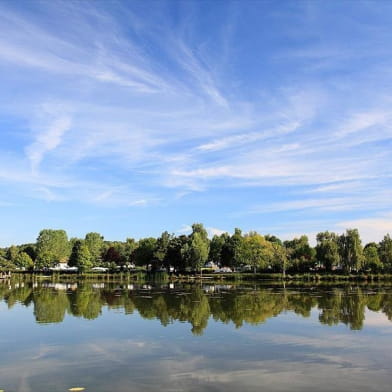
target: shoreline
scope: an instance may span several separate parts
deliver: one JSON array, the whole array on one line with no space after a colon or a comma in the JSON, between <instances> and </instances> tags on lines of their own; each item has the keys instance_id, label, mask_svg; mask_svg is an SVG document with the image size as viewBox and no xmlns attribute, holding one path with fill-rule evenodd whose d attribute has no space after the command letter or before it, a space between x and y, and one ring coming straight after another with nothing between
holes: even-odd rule
<instances>
[{"instance_id":1,"label":"shoreline","mask_svg":"<svg viewBox=\"0 0 392 392\"><path fill-rule=\"evenodd\" d=\"M38 272L12 271L12 278L23 277L30 277L38 279L59 279L68 280L68 279L108 281L129 281L176 282L191 282L195 281L214 282L228 281L233 282L283 282L288 283L292 282L301 283L313 283L322 282L331 283L366 282L392 282L392 273L371 273L367 274L363 273L354 274L328 273L300 273L290 274L286 273L284 277L281 273L203 273L202 275L189 273L178 274L162 272L112 272L100 273L86 272L82 273L74 272Z\"/></svg>"}]
</instances>

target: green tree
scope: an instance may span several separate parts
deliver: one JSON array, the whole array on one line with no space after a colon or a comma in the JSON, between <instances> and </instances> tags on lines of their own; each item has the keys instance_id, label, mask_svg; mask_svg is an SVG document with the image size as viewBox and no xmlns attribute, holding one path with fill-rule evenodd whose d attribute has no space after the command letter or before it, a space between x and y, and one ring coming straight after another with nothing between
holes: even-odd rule
<instances>
[{"instance_id":1,"label":"green tree","mask_svg":"<svg viewBox=\"0 0 392 392\"><path fill-rule=\"evenodd\" d=\"M156 244L156 246L153 254L153 258L157 265L163 265L168 249L170 241L172 237L167 231L166 231L161 234L161 236L157 239Z\"/></svg>"},{"instance_id":2,"label":"green tree","mask_svg":"<svg viewBox=\"0 0 392 392\"><path fill-rule=\"evenodd\" d=\"M295 270L303 272L308 270L314 266L315 258L315 251L309 244L308 238L305 234L299 238L295 238L292 240L284 241L284 246L286 247L289 257L289 267Z\"/></svg>"},{"instance_id":3,"label":"green tree","mask_svg":"<svg viewBox=\"0 0 392 392\"><path fill-rule=\"evenodd\" d=\"M346 232L339 237L339 250L342 264L345 270L349 272L353 270L357 271L361 269L363 264L364 259L363 254L363 250L359 233L357 229L347 229Z\"/></svg>"},{"instance_id":4,"label":"green tree","mask_svg":"<svg viewBox=\"0 0 392 392\"><path fill-rule=\"evenodd\" d=\"M6 254L6 258L13 264L15 264L15 261L19 253L19 250L17 246L13 245L11 245L7 250Z\"/></svg>"},{"instance_id":5,"label":"green tree","mask_svg":"<svg viewBox=\"0 0 392 392\"><path fill-rule=\"evenodd\" d=\"M390 270L392 269L392 240L389 234L387 234L379 244L379 256L382 263L385 269Z\"/></svg>"},{"instance_id":6,"label":"green tree","mask_svg":"<svg viewBox=\"0 0 392 392\"><path fill-rule=\"evenodd\" d=\"M44 251L42 253L41 251L39 255L36 259L34 263L34 269L37 270L41 270L49 268L54 266L56 263L54 260L52 252Z\"/></svg>"},{"instance_id":7,"label":"green tree","mask_svg":"<svg viewBox=\"0 0 392 392\"><path fill-rule=\"evenodd\" d=\"M137 248L137 244L135 240L132 238L127 238L124 244L123 251L123 257L126 263L127 264L133 262L133 254L136 248Z\"/></svg>"},{"instance_id":8,"label":"green tree","mask_svg":"<svg viewBox=\"0 0 392 392\"><path fill-rule=\"evenodd\" d=\"M100 234L96 232L91 232L86 234L85 239L85 244L87 247L91 256L92 263L96 266L100 264L102 260L102 253L104 246L104 237Z\"/></svg>"},{"instance_id":9,"label":"green tree","mask_svg":"<svg viewBox=\"0 0 392 392\"><path fill-rule=\"evenodd\" d=\"M36 266L39 268L46 268L51 267L60 262L67 261L70 251L67 235L64 230L59 230L43 229L39 234L37 241L37 251Z\"/></svg>"},{"instance_id":10,"label":"green tree","mask_svg":"<svg viewBox=\"0 0 392 392\"><path fill-rule=\"evenodd\" d=\"M317 240L316 253L317 261L323 265L327 271L332 271L333 267L337 267L340 261L339 248L339 237L334 233L326 231L318 233L316 238Z\"/></svg>"},{"instance_id":11,"label":"green tree","mask_svg":"<svg viewBox=\"0 0 392 392\"><path fill-rule=\"evenodd\" d=\"M91 269L93 267L93 263L91 255L89 249L87 245L84 240L80 240L74 243L69 262L69 265L77 267L79 272L84 272Z\"/></svg>"},{"instance_id":12,"label":"green tree","mask_svg":"<svg viewBox=\"0 0 392 392\"><path fill-rule=\"evenodd\" d=\"M0 248L0 262L4 261L7 259L6 255L7 257L7 250L4 248Z\"/></svg>"},{"instance_id":13,"label":"green tree","mask_svg":"<svg viewBox=\"0 0 392 392\"><path fill-rule=\"evenodd\" d=\"M232 267L239 266L241 262L237 257L239 249L242 243L243 239L242 232L239 228L235 228L234 233L231 237L226 237L224 245L222 246L221 257L221 264L225 266Z\"/></svg>"},{"instance_id":14,"label":"green tree","mask_svg":"<svg viewBox=\"0 0 392 392\"><path fill-rule=\"evenodd\" d=\"M189 238L188 246L183 248L184 256L187 263L193 270L201 270L208 258L209 250L209 241L207 232L202 224L198 223L194 223L192 226L192 232Z\"/></svg>"},{"instance_id":15,"label":"green tree","mask_svg":"<svg viewBox=\"0 0 392 392\"><path fill-rule=\"evenodd\" d=\"M222 251L224 246L228 241L230 237L228 233L224 233L220 235L214 235L210 243L210 248L209 255L208 259L218 265L222 264Z\"/></svg>"},{"instance_id":16,"label":"green tree","mask_svg":"<svg viewBox=\"0 0 392 392\"><path fill-rule=\"evenodd\" d=\"M201 270L208 258L209 246L208 239L204 238L200 232L196 232L192 234L190 241L189 248L187 254L187 259L191 268L194 270Z\"/></svg>"},{"instance_id":17,"label":"green tree","mask_svg":"<svg viewBox=\"0 0 392 392\"><path fill-rule=\"evenodd\" d=\"M27 270L32 268L33 266L33 261L29 255L25 252L19 252L14 261L15 266L22 269L26 269Z\"/></svg>"},{"instance_id":18,"label":"green tree","mask_svg":"<svg viewBox=\"0 0 392 392\"><path fill-rule=\"evenodd\" d=\"M282 241L277 237L274 235L268 234L264 236L265 239L270 242L275 243L279 245L283 245Z\"/></svg>"},{"instance_id":19,"label":"green tree","mask_svg":"<svg viewBox=\"0 0 392 392\"><path fill-rule=\"evenodd\" d=\"M134 255L135 264L139 265L140 266L146 266L150 264L152 264L155 250L156 250L156 245L157 241L154 237L151 237L147 238L139 239L138 246L135 250Z\"/></svg>"},{"instance_id":20,"label":"green tree","mask_svg":"<svg viewBox=\"0 0 392 392\"><path fill-rule=\"evenodd\" d=\"M19 247L19 251L27 253L33 261L35 260L36 256L36 245L34 244L24 244Z\"/></svg>"},{"instance_id":21,"label":"green tree","mask_svg":"<svg viewBox=\"0 0 392 392\"><path fill-rule=\"evenodd\" d=\"M112 268L112 269L125 264L125 260L122 256L121 251L122 250L118 243L115 243L111 242L104 252L102 258L103 264L107 267Z\"/></svg>"},{"instance_id":22,"label":"green tree","mask_svg":"<svg viewBox=\"0 0 392 392\"><path fill-rule=\"evenodd\" d=\"M377 244L373 242L366 245L364 249L364 268L373 272L377 272L378 271L382 268L382 264L379 257Z\"/></svg>"},{"instance_id":23,"label":"green tree","mask_svg":"<svg viewBox=\"0 0 392 392\"><path fill-rule=\"evenodd\" d=\"M205 241L208 241L208 234L202 223L193 223L192 226L192 230L191 237L197 233L199 234L201 238Z\"/></svg>"},{"instance_id":24,"label":"green tree","mask_svg":"<svg viewBox=\"0 0 392 392\"><path fill-rule=\"evenodd\" d=\"M255 274L257 268L265 269L269 265L273 262L274 250L272 243L268 241L261 235L255 232L250 232L249 234L245 235L237 251L236 256L241 263L246 264L252 266Z\"/></svg>"},{"instance_id":25,"label":"green tree","mask_svg":"<svg viewBox=\"0 0 392 392\"><path fill-rule=\"evenodd\" d=\"M163 264L167 267L172 266L178 271L185 271L186 267L186 261L184 255L186 255L187 251L185 248L188 248L188 237L185 235L180 235L182 236L172 238L169 243Z\"/></svg>"},{"instance_id":26,"label":"green tree","mask_svg":"<svg viewBox=\"0 0 392 392\"><path fill-rule=\"evenodd\" d=\"M287 249L282 245L277 242L272 242L273 251L272 266L274 270L277 270L282 272L284 277L285 276L288 262L288 256Z\"/></svg>"}]
</instances>

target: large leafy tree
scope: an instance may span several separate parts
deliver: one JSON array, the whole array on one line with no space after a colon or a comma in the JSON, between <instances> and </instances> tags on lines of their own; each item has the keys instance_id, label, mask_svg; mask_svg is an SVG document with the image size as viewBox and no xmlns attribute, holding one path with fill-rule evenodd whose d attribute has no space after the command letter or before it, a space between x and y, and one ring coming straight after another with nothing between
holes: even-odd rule
<instances>
[{"instance_id":1,"label":"large leafy tree","mask_svg":"<svg viewBox=\"0 0 392 392\"><path fill-rule=\"evenodd\" d=\"M135 264L139 265L140 266L145 266L151 264L152 264L155 250L156 250L156 245L157 241L154 237L150 237L148 238L144 238L139 240L138 245L134 252L134 256Z\"/></svg>"},{"instance_id":2,"label":"large leafy tree","mask_svg":"<svg viewBox=\"0 0 392 392\"><path fill-rule=\"evenodd\" d=\"M220 235L214 235L210 243L209 258L209 260L213 262L218 265L220 265L222 261L222 252L225 245L228 241L229 241L230 237L228 233L224 233Z\"/></svg>"},{"instance_id":3,"label":"large leafy tree","mask_svg":"<svg viewBox=\"0 0 392 392\"><path fill-rule=\"evenodd\" d=\"M91 232L86 234L85 239L85 244L87 247L91 256L92 263L95 265L99 265L102 260L102 252L104 248L104 237L100 234L96 232Z\"/></svg>"},{"instance_id":4,"label":"large leafy tree","mask_svg":"<svg viewBox=\"0 0 392 392\"><path fill-rule=\"evenodd\" d=\"M201 270L208 258L209 248L208 238L203 237L202 233L198 232L194 232L190 239L189 248L187 254L187 259L190 266L193 270Z\"/></svg>"},{"instance_id":5,"label":"large leafy tree","mask_svg":"<svg viewBox=\"0 0 392 392\"><path fill-rule=\"evenodd\" d=\"M332 232L327 231L318 233L316 239L317 239L316 254L317 260L324 266L327 271L330 271L339 264L340 260L339 249L339 239L338 235Z\"/></svg>"},{"instance_id":6,"label":"large leafy tree","mask_svg":"<svg viewBox=\"0 0 392 392\"><path fill-rule=\"evenodd\" d=\"M226 237L225 242L222 247L221 254L221 264L225 266L232 267L241 265L241 260L238 259L237 254L238 256L238 251L242 243L243 239L242 232L239 228L235 228L234 233L231 237Z\"/></svg>"},{"instance_id":7,"label":"large leafy tree","mask_svg":"<svg viewBox=\"0 0 392 392\"><path fill-rule=\"evenodd\" d=\"M315 251L309 244L308 236L304 235L299 238L295 238L292 240L284 241L284 246L286 247L289 257L289 267L295 270L300 271L308 271L314 264L315 255Z\"/></svg>"},{"instance_id":8,"label":"large leafy tree","mask_svg":"<svg viewBox=\"0 0 392 392\"><path fill-rule=\"evenodd\" d=\"M342 264L345 270L349 272L353 270L357 271L361 269L364 261L363 250L359 233L357 229L347 229L346 232L339 237L339 250Z\"/></svg>"},{"instance_id":9,"label":"large leafy tree","mask_svg":"<svg viewBox=\"0 0 392 392\"><path fill-rule=\"evenodd\" d=\"M378 271L382 268L382 264L379 257L378 251L378 247L376 243L372 242L372 243L367 244L364 249L364 268L373 272L377 272Z\"/></svg>"},{"instance_id":10,"label":"large leafy tree","mask_svg":"<svg viewBox=\"0 0 392 392\"><path fill-rule=\"evenodd\" d=\"M93 267L93 260L87 244L83 240L79 240L75 242L72 250L69 262L69 265L74 266L78 268L79 272L83 272L88 270Z\"/></svg>"},{"instance_id":11,"label":"large leafy tree","mask_svg":"<svg viewBox=\"0 0 392 392\"><path fill-rule=\"evenodd\" d=\"M194 270L201 270L208 258L209 250L209 241L207 232L204 227L201 223L194 223L192 226L192 232L189 237L188 242L182 248L181 252L184 260L187 265Z\"/></svg>"},{"instance_id":12,"label":"large leafy tree","mask_svg":"<svg viewBox=\"0 0 392 392\"><path fill-rule=\"evenodd\" d=\"M160 265L164 264L164 262L172 236L166 231L161 234L161 236L157 239L156 243L155 252L154 250L153 258L156 263Z\"/></svg>"},{"instance_id":13,"label":"large leafy tree","mask_svg":"<svg viewBox=\"0 0 392 392\"><path fill-rule=\"evenodd\" d=\"M19 250L17 246L13 245L11 245L7 250L6 254L6 258L13 264L14 264L17 257L19 253Z\"/></svg>"},{"instance_id":14,"label":"large leafy tree","mask_svg":"<svg viewBox=\"0 0 392 392\"><path fill-rule=\"evenodd\" d=\"M379 244L379 257L385 269L391 270L392 268L392 239L388 233Z\"/></svg>"},{"instance_id":15,"label":"large leafy tree","mask_svg":"<svg viewBox=\"0 0 392 392\"><path fill-rule=\"evenodd\" d=\"M125 263L121 255L121 248L115 243L110 243L104 252L102 258L103 263L107 266L111 267L120 266Z\"/></svg>"},{"instance_id":16,"label":"large leafy tree","mask_svg":"<svg viewBox=\"0 0 392 392\"><path fill-rule=\"evenodd\" d=\"M33 261L35 260L36 256L36 245L34 244L23 244L25 245L21 245L19 248L20 251L23 252L27 253ZM71 246L70 249L72 249Z\"/></svg>"},{"instance_id":17,"label":"large leafy tree","mask_svg":"<svg viewBox=\"0 0 392 392\"><path fill-rule=\"evenodd\" d=\"M172 238L169 242L166 254L163 263L166 267L173 266L176 270L181 271L185 271L186 267L186 260L184 256L186 255L188 246L188 237L185 235L180 235L182 236Z\"/></svg>"},{"instance_id":18,"label":"large leafy tree","mask_svg":"<svg viewBox=\"0 0 392 392\"><path fill-rule=\"evenodd\" d=\"M280 271L285 275L288 263L288 254L287 250L283 245L278 242L273 241L275 242L270 243L272 244L273 252L272 262L271 264L274 270Z\"/></svg>"},{"instance_id":19,"label":"large leafy tree","mask_svg":"<svg viewBox=\"0 0 392 392\"><path fill-rule=\"evenodd\" d=\"M237 250L236 256L242 264L247 264L253 267L254 273L258 267L259 268L264 269L273 262L274 250L272 243L268 241L261 235L255 232L250 232L249 234L245 235L240 245Z\"/></svg>"},{"instance_id":20,"label":"large leafy tree","mask_svg":"<svg viewBox=\"0 0 392 392\"><path fill-rule=\"evenodd\" d=\"M132 238L127 238L125 242L123 247L123 251L122 255L124 260L125 260L125 263L129 263L133 261L133 254L135 250L137 247L137 242Z\"/></svg>"},{"instance_id":21,"label":"large leafy tree","mask_svg":"<svg viewBox=\"0 0 392 392\"><path fill-rule=\"evenodd\" d=\"M68 261L67 260L70 254L70 249L66 232L64 230L60 230L44 229L39 234L37 241L36 247L37 251L36 266L39 268L47 268L52 266L60 262Z\"/></svg>"},{"instance_id":22,"label":"large leafy tree","mask_svg":"<svg viewBox=\"0 0 392 392\"><path fill-rule=\"evenodd\" d=\"M25 269L27 270L32 268L33 266L33 261L29 255L25 252L19 252L14 261L15 266L19 267L17 268Z\"/></svg>"}]
</instances>

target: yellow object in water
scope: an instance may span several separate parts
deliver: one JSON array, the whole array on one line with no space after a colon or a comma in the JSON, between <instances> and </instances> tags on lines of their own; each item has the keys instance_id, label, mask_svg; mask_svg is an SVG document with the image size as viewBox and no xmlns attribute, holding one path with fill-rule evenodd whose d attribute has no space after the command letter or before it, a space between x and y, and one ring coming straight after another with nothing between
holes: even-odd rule
<instances>
[{"instance_id":1,"label":"yellow object in water","mask_svg":"<svg viewBox=\"0 0 392 392\"><path fill-rule=\"evenodd\" d=\"M72 387L74 388L70 388L69 391L75 392L78 391L82 391L86 389L83 387Z\"/></svg>"}]
</instances>

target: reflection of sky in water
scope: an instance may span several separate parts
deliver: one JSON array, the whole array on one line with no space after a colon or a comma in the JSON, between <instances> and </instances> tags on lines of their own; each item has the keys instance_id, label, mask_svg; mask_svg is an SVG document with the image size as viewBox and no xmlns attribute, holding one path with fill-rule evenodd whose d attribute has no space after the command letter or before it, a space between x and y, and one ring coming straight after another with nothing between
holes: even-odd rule
<instances>
[{"instance_id":1,"label":"reflection of sky in water","mask_svg":"<svg viewBox=\"0 0 392 392\"><path fill-rule=\"evenodd\" d=\"M366 310L363 330L353 331L341 323L330 327L319 322L320 310L314 306L308 317L303 317L287 310L259 325L244 324L241 328L235 328L232 323L225 324L210 319L202 336L192 336L189 323L176 321L164 328L157 319L144 319L136 312L126 316L121 309L103 308L101 316L93 320L66 315L62 323L48 324L36 324L31 308L16 304L10 311L2 302L0 320L0 388L8 392L49 392L64 391L73 386L83 386L88 391L104 392L155 391L260 391L389 391L392 380L392 353L390 349L392 334L392 324L383 313Z\"/></svg>"}]
</instances>

